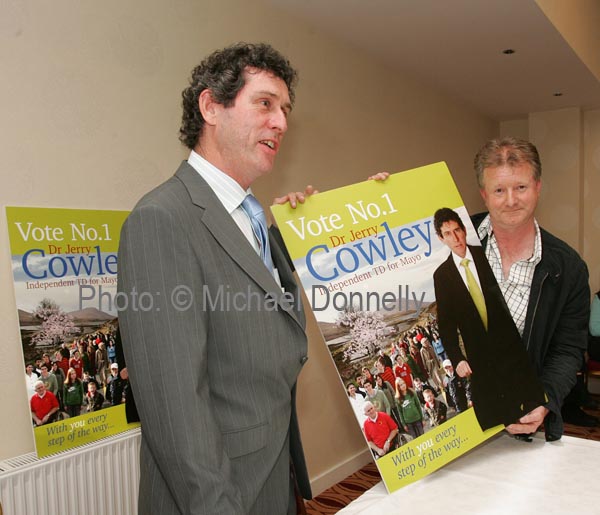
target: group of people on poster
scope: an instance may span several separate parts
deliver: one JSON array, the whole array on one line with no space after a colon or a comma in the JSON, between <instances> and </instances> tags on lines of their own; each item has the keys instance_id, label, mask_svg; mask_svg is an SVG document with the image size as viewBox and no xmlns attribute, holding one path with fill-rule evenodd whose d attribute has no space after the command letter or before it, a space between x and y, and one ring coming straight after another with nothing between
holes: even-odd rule
<instances>
[{"instance_id":1,"label":"group of people on poster","mask_svg":"<svg viewBox=\"0 0 600 515\"><path fill-rule=\"evenodd\" d=\"M87 412L97 411L106 407L120 404L125 401L128 390L128 381L120 377L118 364L116 360L114 331L102 332L98 331L74 340L71 344L63 343L55 352L45 352L32 363L28 363L25 368L25 378L28 390L33 424L38 426L54 422L61 418L79 416L82 411Z\"/></svg>"},{"instance_id":2,"label":"group of people on poster","mask_svg":"<svg viewBox=\"0 0 600 515\"><path fill-rule=\"evenodd\" d=\"M470 379L457 376L444 348L435 317L428 322L406 331L392 342L389 352L379 351L372 367L364 366L353 382L347 384L348 397L374 455L378 457L423 434L428 430L441 424L451 417L468 409L472 405Z\"/></svg>"}]
</instances>

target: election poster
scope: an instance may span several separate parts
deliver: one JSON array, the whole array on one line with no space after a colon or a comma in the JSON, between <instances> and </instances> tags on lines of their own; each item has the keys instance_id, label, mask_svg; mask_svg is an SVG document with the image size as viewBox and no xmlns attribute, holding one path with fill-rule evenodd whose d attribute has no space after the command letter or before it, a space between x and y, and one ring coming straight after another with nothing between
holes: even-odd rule
<instances>
[{"instance_id":1,"label":"election poster","mask_svg":"<svg viewBox=\"0 0 600 515\"><path fill-rule=\"evenodd\" d=\"M391 492L420 479L472 449L545 400L543 389L531 370L523 345L483 252L480 241L446 164L442 162L391 175L384 181L367 181L311 196L294 210L288 205L271 206L272 212L307 296L350 403L387 488Z\"/></svg>"},{"instance_id":2,"label":"election poster","mask_svg":"<svg viewBox=\"0 0 600 515\"><path fill-rule=\"evenodd\" d=\"M122 211L17 207L6 207L13 277L24 362L24 384L28 397L27 411L31 412L37 455L41 457L97 440L133 428L138 424L127 424L123 403L128 391L128 383L120 377L116 359L115 338L118 327L117 269L118 261L117 254L120 230L128 212Z\"/></svg>"}]
</instances>

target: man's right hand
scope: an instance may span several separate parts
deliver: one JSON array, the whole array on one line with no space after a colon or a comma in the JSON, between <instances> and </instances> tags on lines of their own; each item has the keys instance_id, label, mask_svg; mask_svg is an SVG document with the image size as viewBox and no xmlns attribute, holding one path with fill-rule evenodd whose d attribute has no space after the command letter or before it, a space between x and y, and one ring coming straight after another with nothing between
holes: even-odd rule
<instances>
[{"instance_id":1,"label":"man's right hand","mask_svg":"<svg viewBox=\"0 0 600 515\"><path fill-rule=\"evenodd\" d=\"M545 406L539 406L524 416L519 419L517 423L506 426L506 430L511 434L531 434L536 432L542 424L549 411Z\"/></svg>"}]
</instances>

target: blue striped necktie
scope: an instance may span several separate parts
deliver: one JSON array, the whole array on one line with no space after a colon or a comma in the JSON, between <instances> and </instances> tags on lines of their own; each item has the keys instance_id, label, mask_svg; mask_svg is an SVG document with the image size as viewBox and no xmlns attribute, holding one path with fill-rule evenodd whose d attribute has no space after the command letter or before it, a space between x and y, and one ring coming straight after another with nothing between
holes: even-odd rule
<instances>
[{"instance_id":1,"label":"blue striped necktie","mask_svg":"<svg viewBox=\"0 0 600 515\"><path fill-rule=\"evenodd\" d=\"M258 241L260 248L260 255L262 260L272 275L273 273L273 263L270 250L266 219L263 208L258 201L253 195L250 194L246 196L241 205L242 209L246 212L249 217L255 237Z\"/></svg>"}]
</instances>

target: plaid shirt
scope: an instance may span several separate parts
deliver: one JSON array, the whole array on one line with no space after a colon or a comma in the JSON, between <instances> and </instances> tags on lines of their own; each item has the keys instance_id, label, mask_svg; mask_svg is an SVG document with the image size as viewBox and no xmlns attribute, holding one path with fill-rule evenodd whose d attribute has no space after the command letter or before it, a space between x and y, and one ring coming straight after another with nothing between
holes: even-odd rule
<instances>
[{"instance_id":1,"label":"plaid shirt","mask_svg":"<svg viewBox=\"0 0 600 515\"><path fill-rule=\"evenodd\" d=\"M504 279L500 253L491 223L490 217L488 214L478 229L478 235L481 240L487 237L486 256L504 297L512 317L521 336L524 330L525 322L535 268L542 258L542 250L541 235L538 223L535 220L535 234L534 251L530 258L518 261L512 264L508 277Z\"/></svg>"}]
</instances>

